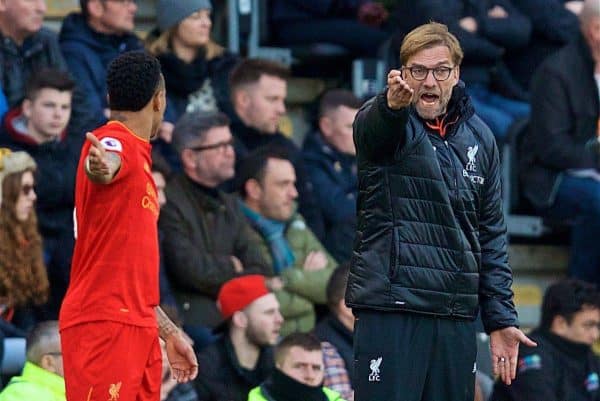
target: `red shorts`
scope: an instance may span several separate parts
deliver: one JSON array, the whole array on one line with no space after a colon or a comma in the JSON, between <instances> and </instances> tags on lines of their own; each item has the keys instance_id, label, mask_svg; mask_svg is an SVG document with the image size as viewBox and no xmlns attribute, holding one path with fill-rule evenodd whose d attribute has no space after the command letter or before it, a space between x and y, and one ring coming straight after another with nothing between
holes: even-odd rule
<instances>
[{"instance_id":1,"label":"red shorts","mask_svg":"<svg viewBox=\"0 0 600 401\"><path fill-rule=\"evenodd\" d=\"M161 351L157 329L130 325L109 321L97 321L69 327L61 331L61 338L66 390L66 400L71 401L159 401L162 369Z\"/></svg>"}]
</instances>

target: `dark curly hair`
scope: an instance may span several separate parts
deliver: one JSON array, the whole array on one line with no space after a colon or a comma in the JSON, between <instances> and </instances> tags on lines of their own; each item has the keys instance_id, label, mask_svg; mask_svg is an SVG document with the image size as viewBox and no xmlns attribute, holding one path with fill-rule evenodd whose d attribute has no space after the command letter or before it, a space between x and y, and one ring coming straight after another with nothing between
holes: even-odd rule
<instances>
[{"instance_id":1,"label":"dark curly hair","mask_svg":"<svg viewBox=\"0 0 600 401\"><path fill-rule=\"evenodd\" d=\"M556 316L562 316L570 324L575 314L581 311L586 307L600 309L600 292L595 284L589 283L575 279L564 279L552 285L547 289L543 300L542 307L541 328L550 329L553 321Z\"/></svg>"},{"instance_id":2,"label":"dark curly hair","mask_svg":"<svg viewBox=\"0 0 600 401\"><path fill-rule=\"evenodd\" d=\"M13 307L30 304L41 305L47 301L49 293L49 284L42 253L42 240L38 230L36 211L32 211L27 221L22 222L17 219L16 212L16 206L21 190L22 175L27 171L35 173L31 168L23 171L7 175L2 182L2 202L0 208L0 297L8 298L9 305Z\"/></svg>"},{"instance_id":3,"label":"dark curly hair","mask_svg":"<svg viewBox=\"0 0 600 401\"><path fill-rule=\"evenodd\" d=\"M146 106L156 91L164 88L164 83L159 62L155 57L144 51L131 51L122 54L115 59L109 64L107 74L107 83L109 103L110 110L137 112Z\"/></svg>"}]
</instances>

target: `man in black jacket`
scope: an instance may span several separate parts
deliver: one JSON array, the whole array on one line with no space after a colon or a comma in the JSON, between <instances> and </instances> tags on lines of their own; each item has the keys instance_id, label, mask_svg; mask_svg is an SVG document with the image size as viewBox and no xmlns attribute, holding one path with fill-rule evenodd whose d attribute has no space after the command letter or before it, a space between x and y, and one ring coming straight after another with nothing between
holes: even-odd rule
<instances>
[{"instance_id":1,"label":"man in black jacket","mask_svg":"<svg viewBox=\"0 0 600 401\"><path fill-rule=\"evenodd\" d=\"M23 101L27 82L43 68L53 68L67 71L67 64L60 50L56 34L47 28L43 27L44 17L47 10L46 1L14 0L0 0L0 86L6 98L9 108L17 107ZM68 130L74 134L84 136L85 131L93 129L103 121L102 116L95 115L88 110L90 104L80 87L74 90L73 111ZM78 80L76 85L83 85Z\"/></svg>"},{"instance_id":2,"label":"man in black jacket","mask_svg":"<svg viewBox=\"0 0 600 401\"><path fill-rule=\"evenodd\" d=\"M555 218L573 220L573 226L569 267L569 275L583 280L600 284L600 249L597 245L597 239L600 235L600 147L598 142L600 114L600 5L596 0L587 0L580 15L581 32L577 39L544 61L533 77L532 84L532 113L530 127L520 148L522 164L520 169L525 194L535 207Z\"/></svg>"},{"instance_id":3,"label":"man in black jacket","mask_svg":"<svg viewBox=\"0 0 600 401\"><path fill-rule=\"evenodd\" d=\"M572 279L561 281L553 285L546 291L542 308L542 319L540 327L530 335L539 345L534 349L522 347L519 355L517 376L511 387L497 382L492 400L497 401L593 401L600 400L600 361L591 348L600 337L600 293L595 285Z\"/></svg>"},{"instance_id":4,"label":"man in black jacket","mask_svg":"<svg viewBox=\"0 0 600 401\"><path fill-rule=\"evenodd\" d=\"M283 319L280 313L277 298L266 286L266 277L259 275L247 275L227 281L220 289L217 302L224 321L218 326L217 331L224 331L223 335L217 342L210 345L199 353L198 358L204 368L202 377L198 377L195 382L199 401L247 401L249 391L267 378L275 366L272 346L276 344Z\"/></svg>"},{"instance_id":5,"label":"man in black jacket","mask_svg":"<svg viewBox=\"0 0 600 401\"><path fill-rule=\"evenodd\" d=\"M431 23L416 28L405 37L400 50L402 68L388 73L388 88L360 109L354 124L359 173L358 226L346 298L356 317L354 382L356 399L419 401L462 401L473 397L476 366L475 320L480 306L483 324L490 337L495 372L508 384L514 379L519 341L535 346L518 328L511 287L512 275L508 262L506 229L503 218L498 150L492 133L475 113L459 77L462 52L459 42L443 24Z\"/></svg>"},{"instance_id":6,"label":"man in black jacket","mask_svg":"<svg viewBox=\"0 0 600 401\"><path fill-rule=\"evenodd\" d=\"M235 154L233 148L233 138L228 125L229 119L222 113L196 111L184 114L176 124L173 135L173 144L180 157L184 172L172 178L165 188L167 202L160 212L159 228L163 235L162 242L166 273L171 281L174 293L183 316L185 330L201 345L214 340L206 328L212 328L219 323L220 318L215 302L220 287L227 281L235 277L251 273L273 276L272 270L262 256L259 249L260 239L247 222L235 197L219 190L218 186L234 175ZM281 278L270 277L269 287L274 290L282 287Z\"/></svg>"}]
</instances>

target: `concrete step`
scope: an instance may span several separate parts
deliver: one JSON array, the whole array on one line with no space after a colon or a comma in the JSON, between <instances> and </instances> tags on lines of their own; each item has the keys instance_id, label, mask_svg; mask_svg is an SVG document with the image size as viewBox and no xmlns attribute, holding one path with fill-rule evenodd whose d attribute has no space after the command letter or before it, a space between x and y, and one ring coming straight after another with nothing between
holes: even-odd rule
<instances>
[{"instance_id":1,"label":"concrete step","mask_svg":"<svg viewBox=\"0 0 600 401\"><path fill-rule=\"evenodd\" d=\"M513 284L514 298L521 326L526 329L531 329L539 324L543 295L549 285L566 276L568 260L568 248L563 246L545 245L510 245L509 250L509 261L513 270Z\"/></svg>"}]
</instances>

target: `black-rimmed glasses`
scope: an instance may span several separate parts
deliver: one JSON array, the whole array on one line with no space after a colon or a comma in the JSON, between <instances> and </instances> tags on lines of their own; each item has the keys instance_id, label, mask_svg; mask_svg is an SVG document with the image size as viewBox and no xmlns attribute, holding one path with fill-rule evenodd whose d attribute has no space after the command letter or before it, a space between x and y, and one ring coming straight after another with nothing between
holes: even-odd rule
<instances>
[{"instance_id":1,"label":"black-rimmed glasses","mask_svg":"<svg viewBox=\"0 0 600 401\"><path fill-rule=\"evenodd\" d=\"M435 80L440 81L445 81L450 77L452 70L456 67L441 66L433 68L427 68L423 66L412 66L410 67L402 67L403 70L409 70L412 78L418 81L422 81L426 79L430 71L431 71Z\"/></svg>"},{"instance_id":2,"label":"black-rimmed glasses","mask_svg":"<svg viewBox=\"0 0 600 401\"><path fill-rule=\"evenodd\" d=\"M218 142L213 144L208 145L204 145L188 148L194 151L198 152L215 149L220 151L224 151L228 148L234 146L234 138L231 138L230 140Z\"/></svg>"}]
</instances>

